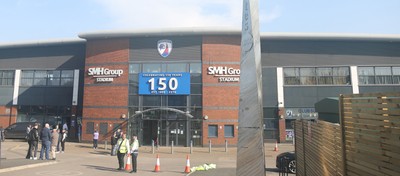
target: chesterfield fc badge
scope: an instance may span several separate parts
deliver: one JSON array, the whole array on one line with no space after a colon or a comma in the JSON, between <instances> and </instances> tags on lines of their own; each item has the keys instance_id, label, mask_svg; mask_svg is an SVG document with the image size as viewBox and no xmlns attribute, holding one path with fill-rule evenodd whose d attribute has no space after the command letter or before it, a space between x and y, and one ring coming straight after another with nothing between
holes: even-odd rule
<instances>
[{"instance_id":1,"label":"chesterfield fc badge","mask_svg":"<svg viewBox=\"0 0 400 176\"><path fill-rule=\"evenodd\" d=\"M158 51L161 56L165 58L169 56L172 50L172 41L170 40L159 40L157 43L157 45Z\"/></svg>"}]
</instances>

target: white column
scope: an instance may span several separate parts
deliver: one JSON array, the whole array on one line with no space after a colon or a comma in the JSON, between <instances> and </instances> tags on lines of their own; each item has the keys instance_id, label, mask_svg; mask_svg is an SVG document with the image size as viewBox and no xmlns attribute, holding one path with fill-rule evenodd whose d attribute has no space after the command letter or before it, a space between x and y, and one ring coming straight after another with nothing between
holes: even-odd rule
<instances>
[{"instance_id":1,"label":"white column","mask_svg":"<svg viewBox=\"0 0 400 176\"><path fill-rule=\"evenodd\" d=\"M359 94L359 87L358 72L357 66L350 66L350 69L351 81L353 94Z\"/></svg>"},{"instance_id":2,"label":"white column","mask_svg":"<svg viewBox=\"0 0 400 176\"><path fill-rule=\"evenodd\" d=\"M20 80L21 70L15 70L14 81L14 85L13 100L13 105L18 105L18 96L19 92Z\"/></svg>"},{"instance_id":3,"label":"white column","mask_svg":"<svg viewBox=\"0 0 400 176\"><path fill-rule=\"evenodd\" d=\"M79 81L79 70L77 69L75 70L74 71L74 77L73 86L73 90L72 105L74 106L78 105L78 97Z\"/></svg>"},{"instance_id":4,"label":"white column","mask_svg":"<svg viewBox=\"0 0 400 176\"><path fill-rule=\"evenodd\" d=\"M284 106L284 89L283 87L284 81L283 68L281 67L277 67L277 88L278 102L278 106L279 108L283 108Z\"/></svg>"}]
</instances>

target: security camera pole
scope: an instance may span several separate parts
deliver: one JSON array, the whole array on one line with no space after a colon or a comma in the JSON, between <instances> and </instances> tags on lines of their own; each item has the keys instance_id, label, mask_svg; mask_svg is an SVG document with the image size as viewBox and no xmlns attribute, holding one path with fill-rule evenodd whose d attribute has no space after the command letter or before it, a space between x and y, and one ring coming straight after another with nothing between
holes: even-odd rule
<instances>
[{"instance_id":1,"label":"security camera pole","mask_svg":"<svg viewBox=\"0 0 400 176\"><path fill-rule=\"evenodd\" d=\"M260 44L259 23L258 0L243 0L242 32L241 45L241 62L240 87L239 110L239 126L237 154L237 162L236 175L241 176L245 176L249 175L254 176L265 176L265 161L263 135L262 82L261 53Z\"/></svg>"}]
</instances>

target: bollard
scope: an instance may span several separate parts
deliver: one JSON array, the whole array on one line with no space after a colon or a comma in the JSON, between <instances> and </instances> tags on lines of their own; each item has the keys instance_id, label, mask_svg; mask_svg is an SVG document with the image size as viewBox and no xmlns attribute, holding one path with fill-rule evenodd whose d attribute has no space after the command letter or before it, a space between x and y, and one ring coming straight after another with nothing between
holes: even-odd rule
<instances>
[{"instance_id":1,"label":"bollard","mask_svg":"<svg viewBox=\"0 0 400 176\"><path fill-rule=\"evenodd\" d=\"M154 140L152 140L152 146L151 151L152 149L152 154L156 153L154 151Z\"/></svg>"},{"instance_id":2,"label":"bollard","mask_svg":"<svg viewBox=\"0 0 400 176\"><path fill-rule=\"evenodd\" d=\"M225 140L225 152L227 152L228 144L227 140Z\"/></svg>"},{"instance_id":3,"label":"bollard","mask_svg":"<svg viewBox=\"0 0 400 176\"><path fill-rule=\"evenodd\" d=\"M107 150L107 139L105 142L105 150Z\"/></svg>"},{"instance_id":4,"label":"bollard","mask_svg":"<svg viewBox=\"0 0 400 176\"><path fill-rule=\"evenodd\" d=\"M174 141L171 141L171 154L173 154Z\"/></svg>"},{"instance_id":5,"label":"bollard","mask_svg":"<svg viewBox=\"0 0 400 176\"><path fill-rule=\"evenodd\" d=\"M191 139L190 144L190 154L192 154L193 146L193 141Z\"/></svg>"},{"instance_id":6,"label":"bollard","mask_svg":"<svg viewBox=\"0 0 400 176\"><path fill-rule=\"evenodd\" d=\"M211 140L209 140L209 153L211 153Z\"/></svg>"}]
</instances>

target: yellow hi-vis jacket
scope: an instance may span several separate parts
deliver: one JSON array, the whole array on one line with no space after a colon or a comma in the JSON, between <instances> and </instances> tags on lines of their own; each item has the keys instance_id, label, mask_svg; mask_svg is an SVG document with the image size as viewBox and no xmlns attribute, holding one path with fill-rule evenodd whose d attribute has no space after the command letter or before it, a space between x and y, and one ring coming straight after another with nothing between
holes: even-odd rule
<instances>
[{"instance_id":1,"label":"yellow hi-vis jacket","mask_svg":"<svg viewBox=\"0 0 400 176\"><path fill-rule=\"evenodd\" d=\"M123 140L121 139L123 138L119 139L117 143L119 146L119 152L122 153L127 153L129 148L130 148L129 141L128 139Z\"/></svg>"}]
</instances>

